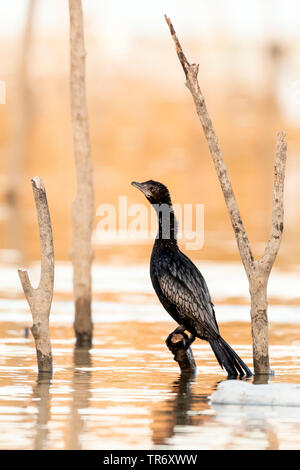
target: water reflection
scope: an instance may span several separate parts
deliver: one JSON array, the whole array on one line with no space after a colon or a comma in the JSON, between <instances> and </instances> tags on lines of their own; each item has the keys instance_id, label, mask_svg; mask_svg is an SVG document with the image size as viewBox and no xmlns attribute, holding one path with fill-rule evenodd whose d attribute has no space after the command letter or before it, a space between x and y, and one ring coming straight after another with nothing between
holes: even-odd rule
<instances>
[{"instance_id":1,"label":"water reflection","mask_svg":"<svg viewBox=\"0 0 300 470\"><path fill-rule=\"evenodd\" d=\"M69 449L78 450L82 449L82 440L81 440L85 425L84 419L79 410L88 408L91 395L90 387L91 379L92 360L89 348L87 347L75 347L73 357L74 367L72 381L72 400L71 404L68 431L66 438L66 448Z\"/></svg>"},{"instance_id":2,"label":"water reflection","mask_svg":"<svg viewBox=\"0 0 300 470\"><path fill-rule=\"evenodd\" d=\"M33 388L33 392L32 396L34 401L37 401L37 413L36 430L34 442L33 447L36 450L42 450L48 448L48 433L49 435L48 423L50 419L51 413L50 411L51 407L51 401L50 388L52 381L52 373L39 373L37 378L35 387Z\"/></svg>"},{"instance_id":3,"label":"water reflection","mask_svg":"<svg viewBox=\"0 0 300 470\"><path fill-rule=\"evenodd\" d=\"M209 394L196 392L194 388L196 377L196 373L183 373L173 383L171 387L172 398L160 403L152 409L152 441L154 445L166 445L169 439L176 435L178 425L183 433L182 427L188 426L201 425L206 420L211 417L198 414L191 413L195 407L199 413L208 408ZM219 381L212 387L216 388Z\"/></svg>"},{"instance_id":4,"label":"water reflection","mask_svg":"<svg viewBox=\"0 0 300 470\"><path fill-rule=\"evenodd\" d=\"M299 411L296 410L295 423L290 422L293 411L288 407L260 406L246 405L248 406L230 405L222 405L212 404L212 408L215 412L213 425L217 443L219 435L222 430L222 440L224 448L229 450L238 449L278 450L280 448L289 448L289 441L295 439L292 437L299 428ZM279 444L280 438L285 441L285 447ZM294 442L294 448L299 448L299 443ZM202 432L207 433L207 429L204 428ZM220 447L218 442L216 448Z\"/></svg>"},{"instance_id":5,"label":"water reflection","mask_svg":"<svg viewBox=\"0 0 300 470\"><path fill-rule=\"evenodd\" d=\"M155 316L149 319L147 315L139 321L123 321L118 312L118 321L94 322L94 349L74 349L74 337L71 321L62 327L61 323L54 324L51 329L55 369L53 378L45 376L36 377L36 357L32 338L23 338L24 318L20 316L8 322L0 317L0 346L2 353L0 364L0 449L137 449L141 448L152 449L253 449L300 448L300 444L295 438L300 433L300 407L241 407L215 406L210 403L210 396L220 381L226 380L208 345L198 342L193 347L198 369L198 376L179 375L179 370L165 346L164 339L170 330L170 323L156 322ZM300 334L300 326L283 325L277 326L273 324L270 329L271 363L277 374L271 379L274 383L299 382L300 368L300 345L294 341ZM250 327L247 323L222 323L222 333L251 366ZM58 316L63 309L61 304L59 312L54 310L54 315ZM65 316L72 316L73 312L65 312ZM256 377L257 381L269 379Z\"/></svg>"}]
</instances>

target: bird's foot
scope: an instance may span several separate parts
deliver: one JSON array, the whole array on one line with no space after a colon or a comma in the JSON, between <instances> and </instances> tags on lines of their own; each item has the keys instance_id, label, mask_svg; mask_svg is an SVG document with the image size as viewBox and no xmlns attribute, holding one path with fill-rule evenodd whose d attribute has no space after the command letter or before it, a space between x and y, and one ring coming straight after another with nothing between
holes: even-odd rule
<instances>
[{"instance_id":1,"label":"bird's foot","mask_svg":"<svg viewBox=\"0 0 300 470\"><path fill-rule=\"evenodd\" d=\"M174 334L180 334L184 333L185 329L186 329L184 325L180 325L171 333Z\"/></svg>"},{"instance_id":2,"label":"bird's foot","mask_svg":"<svg viewBox=\"0 0 300 470\"><path fill-rule=\"evenodd\" d=\"M169 334L165 342L168 347L171 343L172 336L175 334L180 334L184 335L185 328L184 325L179 325L174 331Z\"/></svg>"},{"instance_id":3,"label":"bird's foot","mask_svg":"<svg viewBox=\"0 0 300 470\"><path fill-rule=\"evenodd\" d=\"M171 342L171 337L172 339L173 332L169 334L165 341L166 345L169 346Z\"/></svg>"},{"instance_id":4,"label":"bird's foot","mask_svg":"<svg viewBox=\"0 0 300 470\"><path fill-rule=\"evenodd\" d=\"M184 346L184 350L187 350L195 340L197 338L192 334L191 333L189 337L183 332L185 331L181 329L183 328L178 327L178 328L168 335L168 336L165 342L168 348L171 344L172 346L172 338L174 334L180 334L183 336Z\"/></svg>"},{"instance_id":5,"label":"bird's foot","mask_svg":"<svg viewBox=\"0 0 300 470\"><path fill-rule=\"evenodd\" d=\"M187 350L195 340L197 338L192 334L190 334L190 335L187 341L186 340L185 350Z\"/></svg>"},{"instance_id":6,"label":"bird's foot","mask_svg":"<svg viewBox=\"0 0 300 470\"><path fill-rule=\"evenodd\" d=\"M227 380L236 380L238 376L238 374L230 373L228 373Z\"/></svg>"}]
</instances>

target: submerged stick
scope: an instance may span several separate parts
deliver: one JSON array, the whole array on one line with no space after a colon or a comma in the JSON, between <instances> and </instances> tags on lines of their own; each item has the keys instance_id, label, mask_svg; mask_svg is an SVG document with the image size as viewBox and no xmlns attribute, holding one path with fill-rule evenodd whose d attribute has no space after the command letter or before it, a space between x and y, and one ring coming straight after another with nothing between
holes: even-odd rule
<instances>
[{"instance_id":1,"label":"submerged stick","mask_svg":"<svg viewBox=\"0 0 300 470\"><path fill-rule=\"evenodd\" d=\"M31 181L37 211L40 237L41 251L41 272L39 284L37 288L33 288L30 282L27 270L19 269L18 273L22 284L23 290L31 311L33 320L33 325L31 329L35 342L37 356L38 372L52 372L52 359L51 344L49 328L49 317L53 294L54 276L54 251L51 222L46 193L42 180L38 177L34 177Z\"/></svg>"},{"instance_id":2,"label":"submerged stick","mask_svg":"<svg viewBox=\"0 0 300 470\"><path fill-rule=\"evenodd\" d=\"M196 373L196 365L192 350L190 347L186 348L186 346L188 339L188 335L185 333L173 333L166 339L166 344L168 348L174 355L174 359L178 364L182 373Z\"/></svg>"}]
</instances>

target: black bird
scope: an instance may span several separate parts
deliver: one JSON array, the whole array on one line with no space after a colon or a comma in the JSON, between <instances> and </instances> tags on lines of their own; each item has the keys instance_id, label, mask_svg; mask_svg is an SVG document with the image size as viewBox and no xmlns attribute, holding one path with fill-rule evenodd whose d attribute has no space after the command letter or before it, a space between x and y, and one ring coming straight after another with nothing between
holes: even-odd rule
<instances>
[{"instance_id":1,"label":"black bird","mask_svg":"<svg viewBox=\"0 0 300 470\"><path fill-rule=\"evenodd\" d=\"M179 250L177 242L177 224L169 192L166 185L152 180L141 183L134 182L130 183L140 190L154 207L158 217L158 233L153 248L150 265L150 276L155 291L164 308L179 325L172 333L183 333L186 329L190 334L187 347L194 341L196 337L209 342L220 366L225 369L230 377L254 375L237 354L221 336L215 315L214 308L208 288L204 278L198 269L190 259Z\"/></svg>"}]
</instances>

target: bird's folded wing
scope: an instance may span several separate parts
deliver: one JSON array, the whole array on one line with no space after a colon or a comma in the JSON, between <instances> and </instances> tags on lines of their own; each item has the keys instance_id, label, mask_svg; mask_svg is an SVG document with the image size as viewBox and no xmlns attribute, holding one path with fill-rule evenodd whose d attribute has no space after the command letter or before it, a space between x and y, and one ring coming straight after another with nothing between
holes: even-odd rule
<instances>
[{"instance_id":1,"label":"bird's folded wing","mask_svg":"<svg viewBox=\"0 0 300 470\"><path fill-rule=\"evenodd\" d=\"M176 305L178 312L183 316L190 317L199 322L201 327L212 333L219 334L212 303L209 292L204 279L196 267L185 256L178 262L174 261L162 262L157 266L159 272L158 277L160 287L163 293L169 301Z\"/></svg>"}]
</instances>

